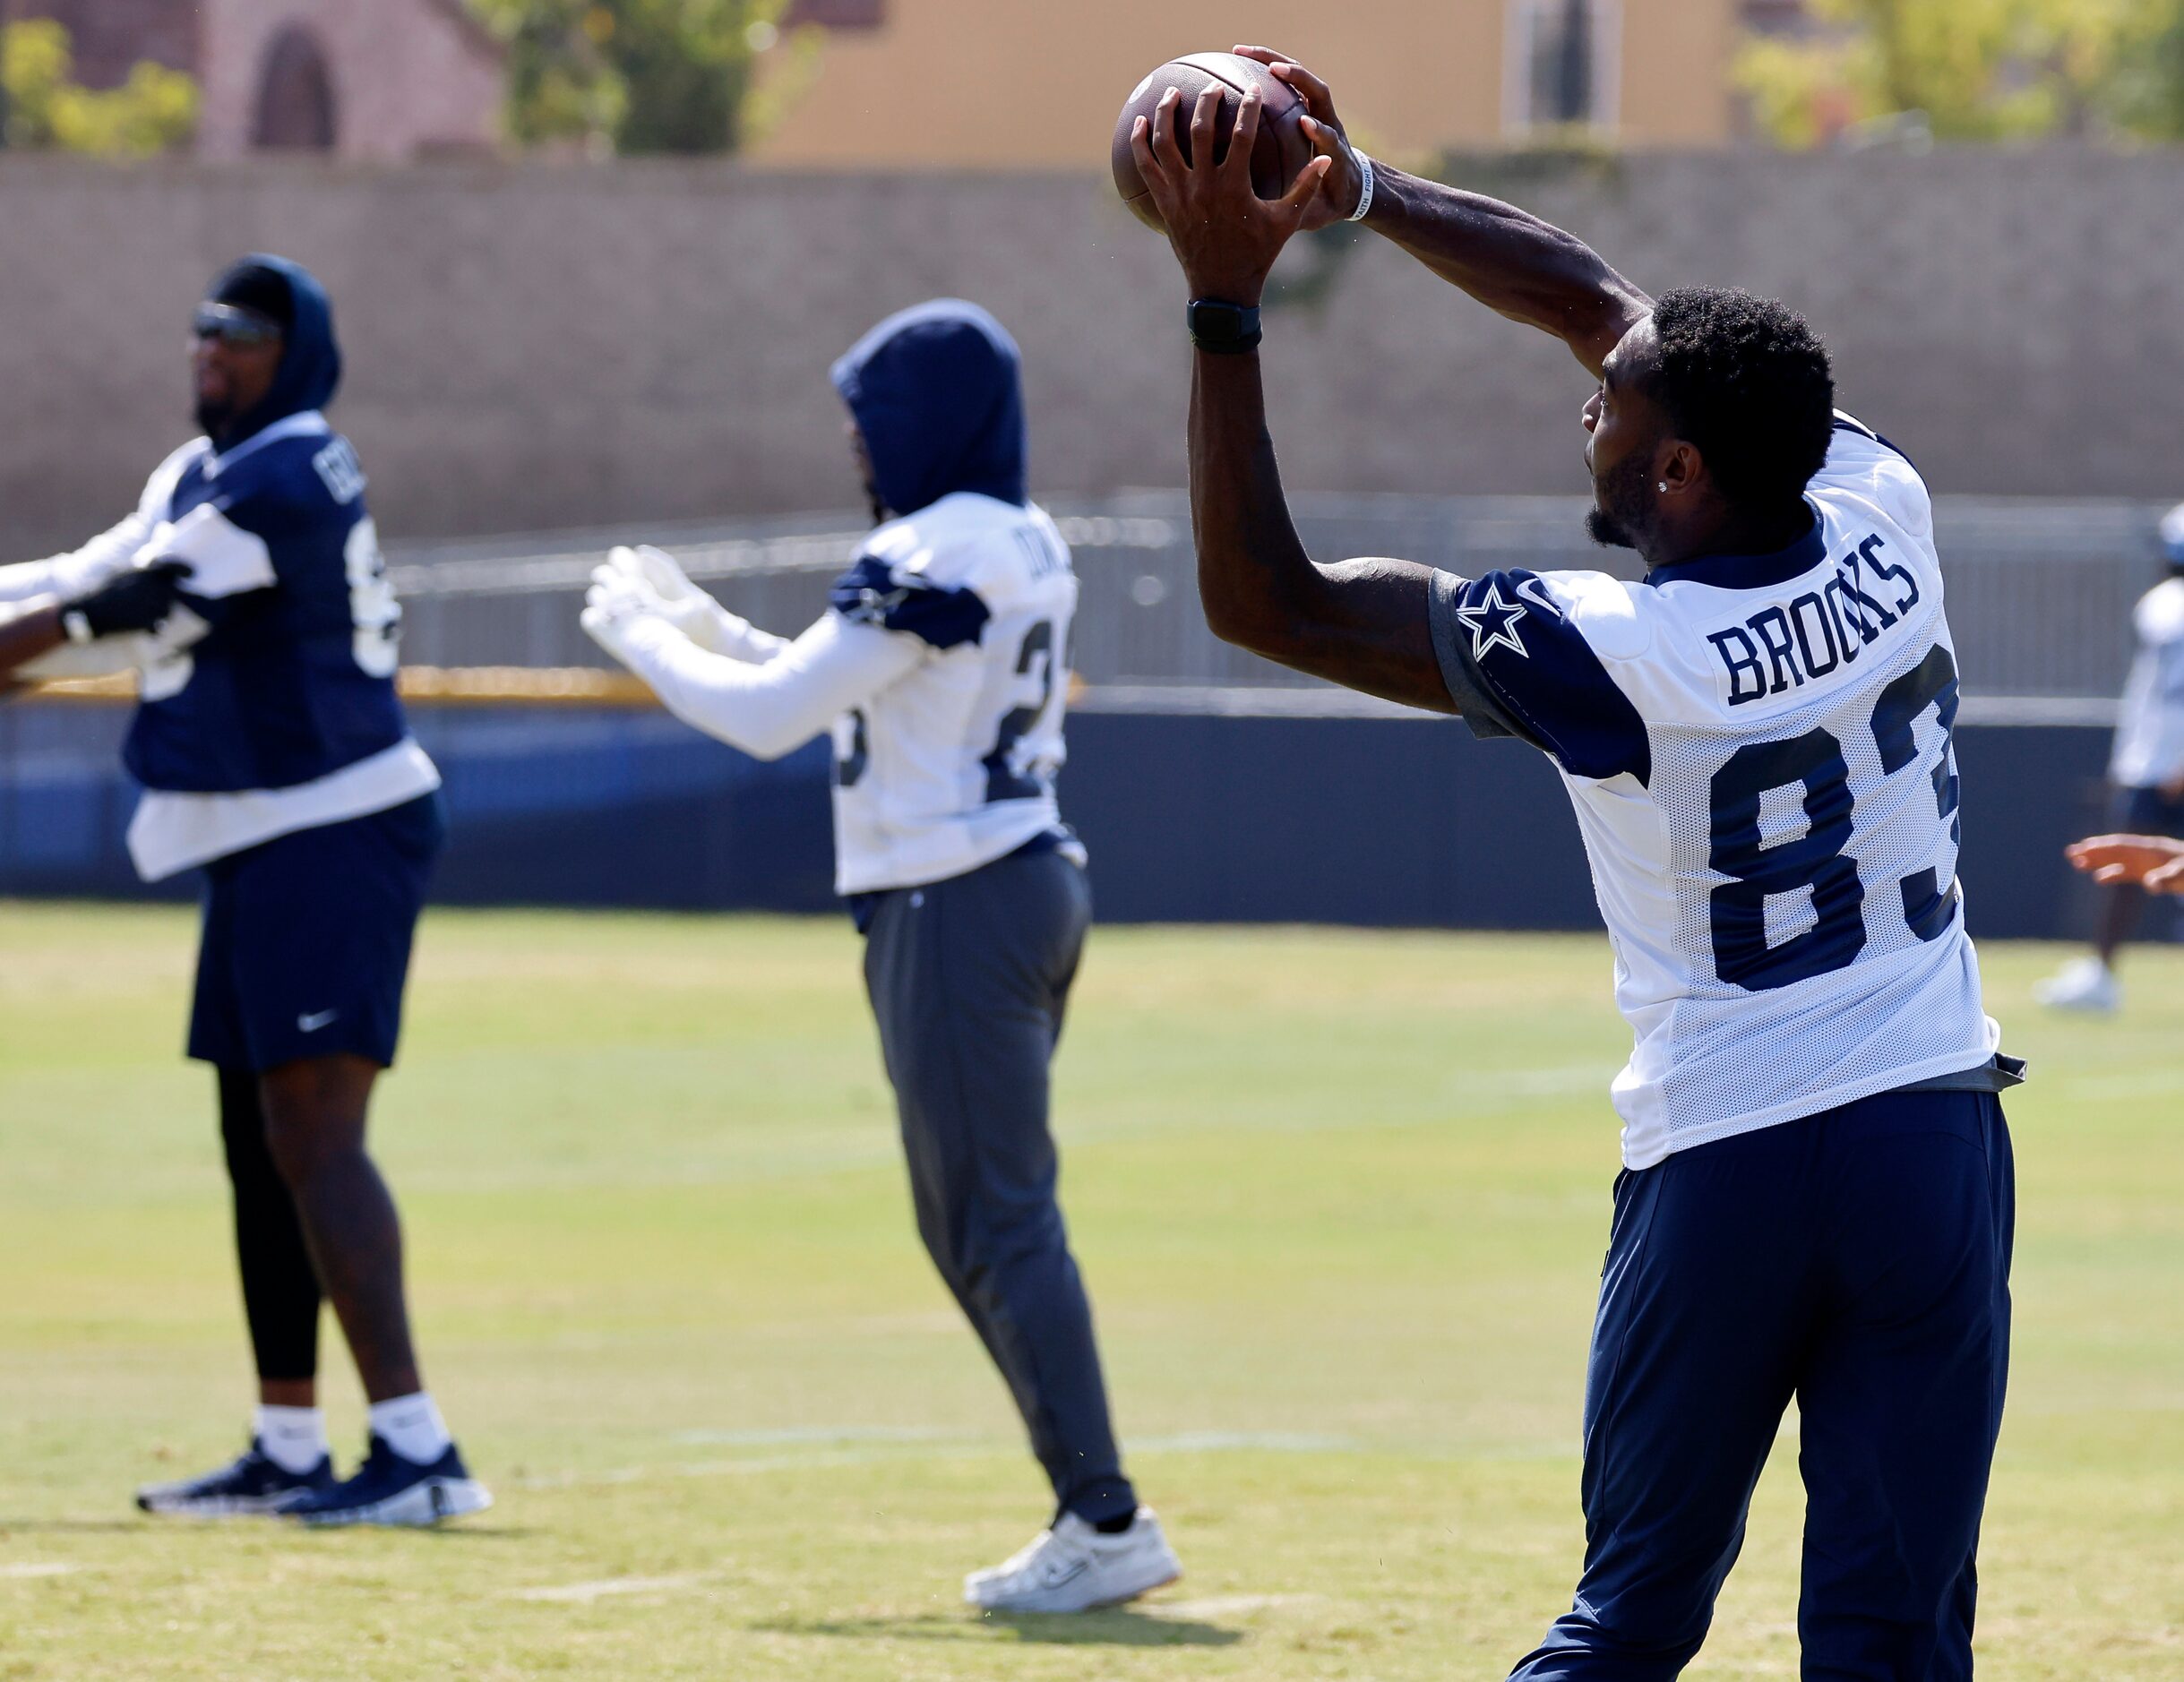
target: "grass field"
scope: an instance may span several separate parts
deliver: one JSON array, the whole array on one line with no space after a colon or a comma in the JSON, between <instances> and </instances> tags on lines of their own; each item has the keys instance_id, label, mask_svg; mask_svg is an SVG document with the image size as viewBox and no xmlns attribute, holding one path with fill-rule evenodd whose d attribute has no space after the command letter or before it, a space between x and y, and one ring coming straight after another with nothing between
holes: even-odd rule
<instances>
[{"instance_id":1,"label":"grass field","mask_svg":"<svg viewBox=\"0 0 2184 1682\"><path fill-rule=\"evenodd\" d=\"M837 923L435 913L424 932L404 1067L385 1087L375 1137L405 1207L428 1377L499 1506L445 1533L303 1534L268 1523L199 1528L139 1520L130 1489L236 1450L249 1392L207 1076L176 1056L192 931L177 911L0 905L0 1678L1497 1678L1565 1602L1580 1549L1576 1450L1582 1360L1616 1154L1604 1088L1625 1044L1596 940L1112 929L1096 936L1060 1072L1066 1202L1096 1300L1132 1471L1168 1522L1190 1575L1140 1607L1075 1620L979 1621L958 1603L959 1574L1013 1551L1044 1517L1044 1492L997 1382L916 1247L850 930ZM2026 1001L2053 948L1990 951L1991 1004L2037 1077L2011 1103L2021 1164L2017 1360L1983 1556L1982 1678L2184 1677L2184 952L2145 955L2119 1022L2059 1022ZM1792 1676L1798 1494L1788 1443L1763 1484L1750 1541L1694 1678ZM360 1409L329 1321L330 1399L344 1462L360 1441Z\"/></svg>"}]
</instances>

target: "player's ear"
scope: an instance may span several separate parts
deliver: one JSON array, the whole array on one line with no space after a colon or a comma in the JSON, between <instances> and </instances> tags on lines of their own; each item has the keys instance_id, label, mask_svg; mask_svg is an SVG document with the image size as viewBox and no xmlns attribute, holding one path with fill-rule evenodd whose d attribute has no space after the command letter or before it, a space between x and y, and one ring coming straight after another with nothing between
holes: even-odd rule
<instances>
[{"instance_id":1,"label":"player's ear","mask_svg":"<svg viewBox=\"0 0 2184 1682\"><path fill-rule=\"evenodd\" d=\"M1671 437L1664 440L1657 453L1656 491L1663 495L1686 494L1698 487L1705 476L1705 463L1696 446L1686 440Z\"/></svg>"}]
</instances>

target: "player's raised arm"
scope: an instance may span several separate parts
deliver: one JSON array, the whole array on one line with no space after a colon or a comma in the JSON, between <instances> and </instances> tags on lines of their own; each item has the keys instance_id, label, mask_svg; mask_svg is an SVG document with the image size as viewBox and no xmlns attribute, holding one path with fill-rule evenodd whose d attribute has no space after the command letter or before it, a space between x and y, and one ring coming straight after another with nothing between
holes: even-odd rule
<instances>
[{"instance_id":1,"label":"player's raised arm","mask_svg":"<svg viewBox=\"0 0 2184 1682\"><path fill-rule=\"evenodd\" d=\"M659 596L613 562L596 570L581 622L588 634L649 684L669 711L688 725L761 759L777 759L820 734L840 715L864 703L907 673L919 657L915 643L830 612L762 663L752 663L701 647L679 627Z\"/></svg>"},{"instance_id":2,"label":"player's raised arm","mask_svg":"<svg viewBox=\"0 0 2184 1682\"><path fill-rule=\"evenodd\" d=\"M1217 164L1212 135L1222 94L1214 87L1201 96L1192 115L1192 163L1184 164L1173 134L1181 99L1171 90L1149 123L1140 117L1131 141L1141 174L1156 201L1190 286L1191 333L1197 343L1189 435L1191 491L1201 600L1214 633L1271 659L1379 697L1442 713L1456 710L1435 656L1429 616L1430 568L1400 561L1355 561L1321 567L1306 554L1286 507L1266 420L1256 315L1267 273L1313 199L1331 161L1315 159L1283 200L1261 201L1252 188L1248 164L1260 110L1255 95L1245 99L1227 154Z\"/></svg>"},{"instance_id":3,"label":"player's raised arm","mask_svg":"<svg viewBox=\"0 0 2184 1682\"><path fill-rule=\"evenodd\" d=\"M1363 222L1498 313L1540 329L1563 340L1589 372L1597 376L1609 352L1651 308L1651 301L1576 236L1508 203L1419 177L1363 157L1348 142L1326 82L1270 47L1238 46L1237 54L1264 64L1306 103L1303 131L1329 164L1303 223L1308 228L1354 218L1364 201Z\"/></svg>"}]
</instances>

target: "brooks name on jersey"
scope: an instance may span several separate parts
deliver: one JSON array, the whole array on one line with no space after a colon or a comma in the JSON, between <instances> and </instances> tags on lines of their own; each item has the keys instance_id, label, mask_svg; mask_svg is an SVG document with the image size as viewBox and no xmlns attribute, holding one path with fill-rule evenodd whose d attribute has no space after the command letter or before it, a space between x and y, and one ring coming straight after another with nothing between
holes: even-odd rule
<instances>
[{"instance_id":1,"label":"brooks name on jersey","mask_svg":"<svg viewBox=\"0 0 2184 1682\"><path fill-rule=\"evenodd\" d=\"M1847 416L1807 495L1815 520L1808 537L1773 556L1711 556L1655 571L1637 584L1595 572L1503 572L1438 581L1432 614L1436 645L1453 697L1477 734L1518 736L1551 755L1574 802L1616 959L1617 1003L1634 1030L1633 1056L1613 1086L1629 1167L1646 1168L1674 1151L1932 1079L1986 1079L1999 1034L1986 1015L1956 877L1958 786L1952 738L1959 690L1926 488L1907 459Z\"/></svg>"}]
</instances>

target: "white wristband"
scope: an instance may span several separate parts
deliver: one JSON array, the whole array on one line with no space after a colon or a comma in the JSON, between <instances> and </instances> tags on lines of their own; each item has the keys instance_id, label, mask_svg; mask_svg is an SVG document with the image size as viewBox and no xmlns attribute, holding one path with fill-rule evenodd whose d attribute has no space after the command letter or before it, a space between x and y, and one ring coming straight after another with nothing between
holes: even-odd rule
<instances>
[{"instance_id":1,"label":"white wristband","mask_svg":"<svg viewBox=\"0 0 2184 1682\"><path fill-rule=\"evenodd\" d=\"M1370 210L1374 198L1375 173L1372 159L1360 150L1354 152L1360 167L1362 176L1361 193L1357 205L1347 219L1353 222L1362 221Z\"/></svg>"}]
</instances>

